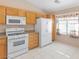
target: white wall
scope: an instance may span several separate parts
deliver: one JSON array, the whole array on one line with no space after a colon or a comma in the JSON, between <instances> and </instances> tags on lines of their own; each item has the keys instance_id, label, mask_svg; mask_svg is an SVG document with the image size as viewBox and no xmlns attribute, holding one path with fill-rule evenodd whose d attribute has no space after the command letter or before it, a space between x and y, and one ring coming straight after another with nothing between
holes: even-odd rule
<instances>
[{"instance_id":1,"label":"white wall","mask_svg":"<svg viewBox=\"0 0 79 59\"><path fill-rule=\"evenodd\" d=\"M12 7L23 9L25 9L31 11L39 12L44 13L44 12L39 9L35 7L31 4L29 3L25 0L0 0L0 5Z\"/></svg>"},{"instance_id":2,"label":"white wall","mask_svg":"<svg viewBox=\"0 0 79 59\"><path fill-rule=\"evenodd\" d=\"M58 35L56 40L67 44L79 47L79 38L75 39L77 38L71 38L70 36L60 35L59 36Z\"/></svg>"}]
</instances>

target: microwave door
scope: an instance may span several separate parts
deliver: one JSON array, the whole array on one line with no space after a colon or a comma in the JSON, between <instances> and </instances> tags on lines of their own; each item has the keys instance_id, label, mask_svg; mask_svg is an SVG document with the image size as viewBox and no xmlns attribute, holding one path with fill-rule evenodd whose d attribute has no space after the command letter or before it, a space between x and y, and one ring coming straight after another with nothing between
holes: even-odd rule
<instances>
[{"instance_id":1,"label":"microwave door","mask_svg":"<svg viewBox=\"0 0 79 59\"><path fill-rule=\"evenodd\" d=\"M6 24L9 25L25 25L26 23L25 19L26 21L26 17L13 16L7 16L7 19Z\"/></svg>"}]
</instances>

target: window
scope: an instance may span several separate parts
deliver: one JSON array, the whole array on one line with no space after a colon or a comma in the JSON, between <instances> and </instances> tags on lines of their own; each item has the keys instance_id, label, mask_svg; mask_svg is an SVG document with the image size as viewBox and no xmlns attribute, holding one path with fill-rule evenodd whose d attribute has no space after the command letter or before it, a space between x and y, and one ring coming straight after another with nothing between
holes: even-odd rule
<instances>
[{"instance_id":1,"label":"window","mask_svg":"<svg viewBox=\"0 0 79 59\"><path fill-rule=\"evenodd\" d=\"M56 30L57 28L57 33L65 35L74 35L79 36L79 22L78 18L79 20L78 16L74 16L76 17L71 17L61 18L57 18L57 26Z\"/></svg>"},{"instance_id":2,"label":"window","mask_svg":"<svg viewBox=\"0 0 79 59\"><path fill-rule=\"evenodd\" d=\"M67 22L64 18L60 18L58 19L57 20L57 32L60 34L66 35L67 33L67 29L66 31L67 26ZM63 19L64 19L64 20L63 21Z\"/></svg>"},{"instance_id":3,"label":"window","mask_svg":"<svg viewBox=\"0 0 79 59\"><path fill-rule=\"evenodd\" d=\"M78 24L78 19L73 19L75 20L70 19L72 20L68 20L68 34L70 35L74 35L78 36L78 26L79 22Z\"/></svg>"}]
</instances>

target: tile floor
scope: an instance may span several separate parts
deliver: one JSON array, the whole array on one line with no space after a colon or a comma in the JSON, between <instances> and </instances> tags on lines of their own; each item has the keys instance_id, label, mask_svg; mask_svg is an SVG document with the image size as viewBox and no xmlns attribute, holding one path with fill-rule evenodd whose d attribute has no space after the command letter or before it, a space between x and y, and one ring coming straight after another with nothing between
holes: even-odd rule
<instances>
[{"instance_id":1,"label":"tile floor","mask_svg":"<svg viewBox=\"0 0 79 59\"><path fill-rule=\"evenodd\" d=\"M64 44L60 42L53 42L53 43L45 47L41 48L37 48L29 51L28 53L21 56L14 58L17 59L79 59L79 47L75 47Z\"/></svg>"}]
</instances>

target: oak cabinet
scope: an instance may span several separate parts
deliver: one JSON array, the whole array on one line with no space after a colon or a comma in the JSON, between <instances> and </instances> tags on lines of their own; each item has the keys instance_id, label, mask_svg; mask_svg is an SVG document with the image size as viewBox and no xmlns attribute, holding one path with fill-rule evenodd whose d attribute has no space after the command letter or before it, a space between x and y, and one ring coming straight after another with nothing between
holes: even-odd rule
<instances>
[{"instance_id":1,"label":"oak cabinet","mask_svg":"<svg viewBox=\"0 0 79 59\"><path fill-rule=\"evenodd\" d=\"M52 33L52 37L54 41L56 38L56 24L55 19L55 15L50 16L52 17L53 25L52 29L53 27Z\"/></svg>"},{"instance_id":2,"label":"oak cabinet","mask_svg":"<svg viewBox=\"0 0 79 59\"><path fill-rule=\"evenodd\" d=\"M14 16L18 16L18 9L9 7L7 7L6 10L6 15Z\"/></svg>"},{"instance_id":3,"label":"oak cabinet","mask_svg":"<svg viewBox=\"0 0 79 59\"><path fill-rule=\"evenodd\" d=\"M36 12L36 17L41 17L46 18L46 15L45 14L37 13Z\"/></svg>"},{"instance_id":4,"label":"oak cabinet","mask_svg":"<svg viewBox=\"0 0 79 59\"><path fill-rule=\"evenodd\" d=\"M6 55L6 46L4 45L0 45L0 59L6 59L7 58Z\"/></svg>"},{"instance_id":5,"label":"oak cabinet","mask_svg":"<svg viewBox=\"0 0 79 59\"><path fill-rule=\"evenodd\" d=\"M0 26L1 24L4 25L5 23L5 15L0 15Z\"/></svg>"},{"instance_id":6,"label":"oak cabinet","mask_svg":"<svg viewBox=\"0 0 79 59\"><path fill-rule=\"evenodd\" d=\"M0 6L0 24L5 24L5 8L6 7Z\"/></svg>"},{"instance_id":7,"label":"oak cabinet","mask_svg":"<svg viewBox=\"0 0 79 59\"><path fill-rule=\"evenodd\" d=\"M26 11L22 10L18 10L18 16L26 16Z\"/></svg>"},{"instance_id":8,"label":"oak cabinet","mask_svg":"<svg viewBox=\"0 0 79 59\"><path fill-rule=\"evenodd\" d=\"M6 59L7 57L7 49L6 38L0 38L0 59Z\"/></svg>"},{"instance_id":9,"label":"oak cabinet","mask_svg":"<svg viewBox=\"0 0 79 59\"><path fill-rule=\"evenodd\" d=\"M47 18L47 15L43 15L43 18Z\"/></svg>"},{"instance_id":10,"label":"oak cabinet","mask_svg":"<svg viewBox=\"0 0 79 59\"><path fill-rule=\"evenodd\" d=\"M6 45L6 38L0 38L0 45Z\"/></svg>"},{"instance_id":11,"label":"oak cabinet","mask_svg":"<svg viewBox=\"0 0 79 59\"><path fill-rule=\"evenodd\" d=\"M39 34L34 32L33 33L29 33L29 49L31 49L35 48L39 46Z\"/></svg>"},{"instance_id":12,"label":"oak cabinet","mask_svg":"<svg viewBox=\"0 0 79 59\"><path fill-rule=\"evenodd\" d=\"M36 18L35 13L31 12L27 12L26 15L26 24L30 24L34 25L36 22Z\"/></svg>"}]
</instances>

